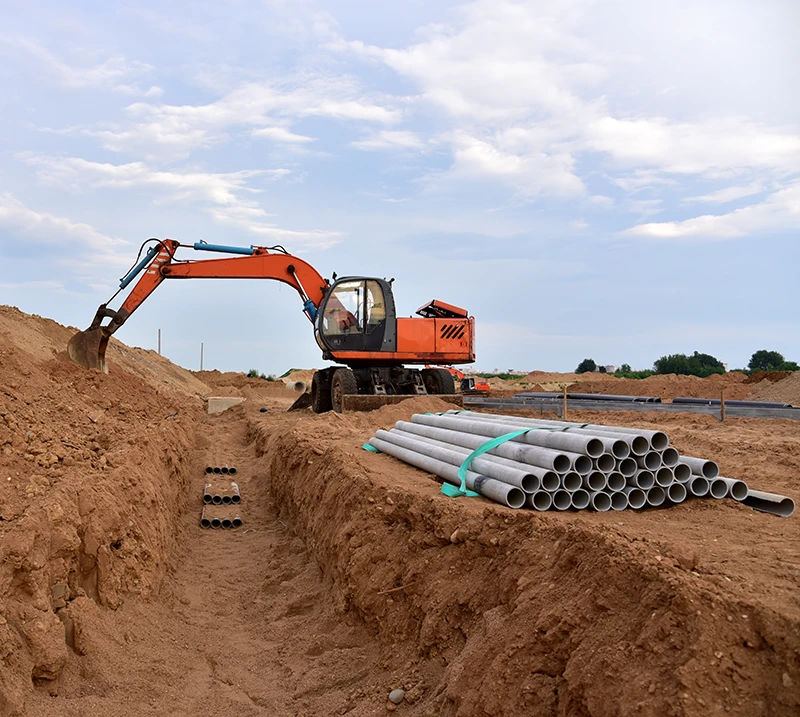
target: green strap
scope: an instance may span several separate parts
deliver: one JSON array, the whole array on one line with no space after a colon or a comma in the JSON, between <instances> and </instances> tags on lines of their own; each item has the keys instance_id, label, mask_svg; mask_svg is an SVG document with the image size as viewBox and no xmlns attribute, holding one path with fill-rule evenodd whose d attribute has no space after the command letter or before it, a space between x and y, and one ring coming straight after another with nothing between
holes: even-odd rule
<instances>
[{"instance_id":1,"label":"green strap","mask_svg":"<svg viewBox=\"0 0 800 717\"><path fill-rule=\"evenodd\" d=\"M370 452L376 453L380 453L380 451L376 448L368 443L366 443L362 445L362 449L363 449Z\"/></svg>"}]
</instances>

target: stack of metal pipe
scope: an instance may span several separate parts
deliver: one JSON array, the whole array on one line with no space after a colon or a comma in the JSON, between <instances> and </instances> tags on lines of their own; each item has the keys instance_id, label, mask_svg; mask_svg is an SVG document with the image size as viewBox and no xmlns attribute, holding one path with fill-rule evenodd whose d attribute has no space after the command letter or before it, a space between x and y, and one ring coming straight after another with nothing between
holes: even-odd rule
<instances>
[{"instance_id":1,"label":"stack of metal pipe","mask_svg":"<svg viewBox=\"0 0 800 717\"><path fill-rule=\"evenodd\" d=\"M680 455L663 431L590 424L580 424L465 411L449 411L443 414L415 414L410 422L400 421L389 431L379 430L369 443L373 448L438 476L448 483L460 487L459 469L470 454L493 439L523 430L521 434L497 445L470 461L465 476L466 488L511 508L527 507L538 511L575 509L608 510L638 509L681 503L689 497L730 498L779 515L790 515L795 506L790 498L750 490L745 482L720 476L715 461Z\"/></svg>"}]
</instances>

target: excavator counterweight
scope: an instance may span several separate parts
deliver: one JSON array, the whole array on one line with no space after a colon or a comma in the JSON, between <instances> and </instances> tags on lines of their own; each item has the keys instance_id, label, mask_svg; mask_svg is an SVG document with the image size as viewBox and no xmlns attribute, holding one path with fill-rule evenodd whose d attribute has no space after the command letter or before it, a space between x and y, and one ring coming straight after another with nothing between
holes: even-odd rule
<instances>
[{"instance_id":1,"label":"excavator counterweight","mask_svg":"<svg viewBox=\"0 0 800 717\"><path fill-rule=\"evenodd\" d=\"M398 318L390 283L384 279L354 276L339 278L332 284L307 262L279 247L236 247L198 243L191 245L194 250L227 253L237 256L197 260L177 260L175 255L178 248L187 246L171 239L146 241L134 266L120 281L120 292L142 274L118 310L108 309L107 303L100 306L91 325L71 338L68 348L70 359L84 368L109 372L105 356L110 337L165 279L212 278L272 279L291 285L302 298L303 312L313 325L316 339L324 358L345 365L318 370L312 382L311 405L315 412L336 411L399 400L408 395L443 395L454 401L455 388L451 374L446 370L436 368L414 369L405 364L468 363L474 361L474 319L464 309L436 300L422 306L416 318ZM144 246L155 241L143 256Z\"/></svg>"}]
</instances>

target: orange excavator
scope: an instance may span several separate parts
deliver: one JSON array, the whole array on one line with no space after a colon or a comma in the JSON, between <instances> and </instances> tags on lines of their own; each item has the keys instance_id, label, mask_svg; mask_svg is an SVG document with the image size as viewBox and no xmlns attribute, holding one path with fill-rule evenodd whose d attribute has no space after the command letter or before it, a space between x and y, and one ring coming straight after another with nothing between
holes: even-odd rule
<instances>
[{"instance_id":1,"label":"orange excavator","mask_svg":"<svg viewBox=\"0 0 800 717\"><path fill-rule=\"evenodd\" d=\"M488 395L491 389L491 387L487 380L480 377L471 376L467 376L461 371L451 366L438 367L426 365L426 369L442 368L450 373L453 378L458 380L462 394L482 395Z\"/></svg>"},{"instance_id":2,"label":"orange excavator","mask_svg":"<svg viewBox=\"0 0 800 717\"><path fill-rule=\"evenodd\" d=\"M109 301L99 307L89 328L74 335L67 346L72 360L85 368L108 372L105 356L109 339L160 284L166 279L215 278L270 279L284 282L297 290L303 302L303 311L313 325L315 337L324 359L343 364L316 371L312 381L310 403L314 412L343 411L347 396L378 397L359 406L357 401L350 402L353 406L370 408L381 403L380 397L418 395L454 396L455 388L452 375L443 368L408 368L405 364L452 363L474 363L474 319L463 309L434 299L417 310L418 317L400 318L396 313L391 280L354 276L326 279L306 261L290 254L282 247L241 247L214 245L201 242L186 246L172 239L150 239L141 246L135 265L120 281L120 288ZM182 247L202 251L232 254L237 256L195 260L176 259L176 251ZM107 306L141 274L140 278L120 307L114 311Z\"/></svg>"}]
</instances>

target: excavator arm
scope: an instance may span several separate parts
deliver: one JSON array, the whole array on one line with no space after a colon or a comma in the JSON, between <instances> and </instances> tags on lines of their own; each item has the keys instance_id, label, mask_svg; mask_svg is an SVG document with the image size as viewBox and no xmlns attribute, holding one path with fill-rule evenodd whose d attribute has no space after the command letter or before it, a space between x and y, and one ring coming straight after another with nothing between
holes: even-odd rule
<instances>
[{"instance_id":1,"label":"excavator arm","mask_svg":"<svg viewBox=\"0 0 800 717\"><path fill-rule=\"evenodd\" d=\"M85 368L93 368L107 372L105 357L108 341L113 334L165 279L204 278L274 279L290 285L297 290L303 302L303 312L313 322L318 308L330 287L328 281L310 264L278 247L232 247L199 243L190 246L196 250L239 254L240 256L199 260L175 260L175 254L178 248L185 246L174 240L166 239L151 247L142 259L121 279L118 293L128 287L140 273L144 272L118 310L108 309L108 302L100 306L89 329L76 333L69 342L68 351L71 359ZM102 325L106 317L111 321Z\"/></svg>"}]
</instances>

